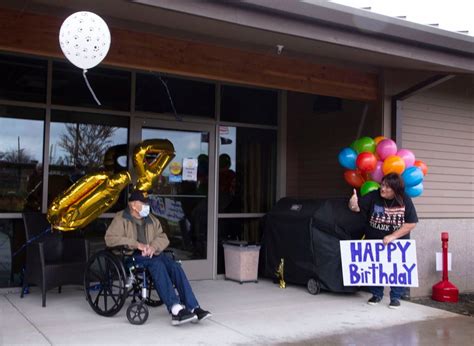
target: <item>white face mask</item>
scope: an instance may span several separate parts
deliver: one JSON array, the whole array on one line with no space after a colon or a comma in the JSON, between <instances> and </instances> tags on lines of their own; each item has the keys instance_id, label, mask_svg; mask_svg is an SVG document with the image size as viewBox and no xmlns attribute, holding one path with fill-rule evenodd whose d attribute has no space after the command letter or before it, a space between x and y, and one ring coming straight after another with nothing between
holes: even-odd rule
<instances>
[{"instance_id":1,"label":"white face mask","mask_svg":"<svg viewBox=\"0 0 474 346\"><path fill-rule=\"evenodd\" d=\"M149 215L150 211L150 206L146 204L145 203L142 207L142 208L139 213L139 214L142 218L146 218Z\"/></svg>"}]
</instances>

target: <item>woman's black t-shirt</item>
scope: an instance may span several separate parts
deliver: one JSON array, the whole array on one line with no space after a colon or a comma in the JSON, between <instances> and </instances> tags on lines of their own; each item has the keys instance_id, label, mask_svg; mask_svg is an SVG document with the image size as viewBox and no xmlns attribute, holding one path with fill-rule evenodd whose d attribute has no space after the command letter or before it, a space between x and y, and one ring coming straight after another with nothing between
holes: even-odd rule
<instances>
[{"instance_id":1,"label":"woman's black t-shirt","mask_svg":"<svg viewBox=\"0 0 474 346\"><path fill-rule=\"evenodd\" d=\"M362 213L367 220L369 226L366 231L366 239L381 239L399 229L405 223L417 223L418 221L416 210L410 197L406 196L404 198L404 206L402 206L395 200L397 199L389 200L385 199L380 196L380 191L376 190L371 192L363 197L359 198L359 207ZM408 238L408 234L401 238L402 239Z\"/></svg>"}]
</instances>

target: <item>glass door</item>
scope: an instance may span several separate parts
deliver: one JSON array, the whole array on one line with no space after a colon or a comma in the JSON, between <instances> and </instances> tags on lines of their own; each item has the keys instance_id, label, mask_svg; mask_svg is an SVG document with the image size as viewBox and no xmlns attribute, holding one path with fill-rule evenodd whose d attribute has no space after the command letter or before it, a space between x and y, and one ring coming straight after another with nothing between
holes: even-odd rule
<instances>
[{"instance_id":1,"label":"glass door","mask_svg":"<svg viewBox=\"0 0 474 346\"><path fill-rule=\"evenodd\" d=\"M183 267L190 279L213 279L215 271L215 230L214 190L214 162L215 150L214 129L213 125L180 123L158 120L140 119L141 140L154 139L167 139L174 145L175 156L163 172L158 182L150 191L151 207L152 213L159 218L164 231L168 236L170 243L169 248L173 250L177 259L182 261Z\"/></svg>"}]
</instances>

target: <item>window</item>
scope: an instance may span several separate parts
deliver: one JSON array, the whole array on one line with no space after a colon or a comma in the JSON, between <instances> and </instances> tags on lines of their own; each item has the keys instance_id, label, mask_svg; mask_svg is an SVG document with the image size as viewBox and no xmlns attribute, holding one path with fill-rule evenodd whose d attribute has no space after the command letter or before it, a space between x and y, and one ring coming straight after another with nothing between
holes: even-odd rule
<instances>
[{"instance_id":1,"label":"window","mask_svg":"<svg viewBox=\"0 0 474 346\"><path fill-rule=\"evenodd\" d=\"M138 73L136 84L136 110L141 111L161 113L169 113L174 114L173 105L178 115L189 115L208 118L214 118L215 108L215 88L214 84L206 82L161 76L158 74L146 74Z\"/></svg>"},{"instance_id":2,"label":"window","mask_svg":"<svg viewBox=\"0 0 474 346\"><path fill-rule=\"evenodd\" d=\"M22 101L37 102L42 103L46 102L47 61L45 60L28 58L16 56L12 56L0 55L0 84L0 99Z\"/></svg>"},{"instance_id":3,"label":"window","mask_svg":"<svg viewBox=\"0 0 474 346\"><path fill-rule=\"evenodd\" d=\"M269 211L273 205L275 197L276 177L276 131L250 128L220 126L219 176L219 213L263 213Z\"/></svg>"},{"instance_id":4,"label":"window","mask_svg":"<svg viewBox=\"0 0 474 346\"><path fill-rule=\"evenodd\" d=\"M21 212L25 210L37 211L41 210L43 173L43 144L44 122L44 111L39 109L5 106L0 106L0 212Z\"/></svg>"},{"instance_id":5,"label":"window","mask_svg":"<svg viewBox=\"0 0 474 346\"><path fill-rule=\"evenodd\" d=\"M107 169L115 172L127 170L127 156L128 118L115 116L100 115L78 112L53 111L51 118L49 155L50 159L48 193L48 205L60 193L85 175L99 171L105 170L104 163L104 155L109 151L113 153L113 167ZM123 209L126 204L126 192L124 191L118 201L110 211Z\"/></svg>"},{"instance_id":6,"label":"window","mask_svg":"<svg viewBox=\"0 0 474 346\"><path fill-rule=\"evenodd\" d=\"M53 62L52 104L82 107L108 109L123 111L130 111L131 76L130 72L99 67L90 70L87 74L88 81L102 106L98 106L87 86L83 76L83 71L69 63L59 62Z\"/></svg>"},{"instance_id":7,"label":"window","mask_svg":"<svg viewBox=\"0 0 474 346\"><path fill-rule=\"evenodd\" d=\"M277 125L277 112L278 106L277 102L278 96L276 91L224 85L221 89L221 120L232 122L247 123L265 125Z\"/></svg>"}]
</instances>

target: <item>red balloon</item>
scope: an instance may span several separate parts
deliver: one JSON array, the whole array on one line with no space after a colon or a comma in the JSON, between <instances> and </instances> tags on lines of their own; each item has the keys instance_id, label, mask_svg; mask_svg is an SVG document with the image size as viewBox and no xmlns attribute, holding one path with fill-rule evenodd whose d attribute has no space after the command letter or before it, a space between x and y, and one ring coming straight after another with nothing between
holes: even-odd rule
<instances>
[{"instance_id":1,"label":"red balloon","mask_svg":"<svg viewBox=\"0 0 474 346\"><path fill-rule=\"evenodd\" d=\"M364 180L363 178L357 171L353 170L346 170L344 173L344 178L347 183L352 186L356 188L358 188L362 186L364 182Z\"/></svg>"},{"instance_id":2,"label":"red balloon","mask_svg":"<svg viewBox=\"0 0 474 346\"><path fill-rule=\"evenodd\" d=\"M368 152L363 152L357 156L356 163L357 168L362 172L367 173L373 172L376 168L377 160L376 156L372 153Z\"/></svg>"},{"instance_id":3,"label":"red balloon","mask_svg":"<svg viewBox=\"0 0 474 346\"><path fill-rule=\"evenodd\" d=\"M365 182L369 180L371 180L370 175L371 174L367 172L363 172L358 169L356 169L356 172L361 176L364 181Z\"/></svg>"},{"instance_id":4,"label":"red balloon","mask_svg":"<svg viewBox=\"0 0 474 346\"><path fill-rule=\"evenodd\" d=\"M420 160L416 160L414 163L414 166L419 167L422 171L424 176L426 175L428 171L428 167L424 162Z\"/></svg>"}]
</instances>

